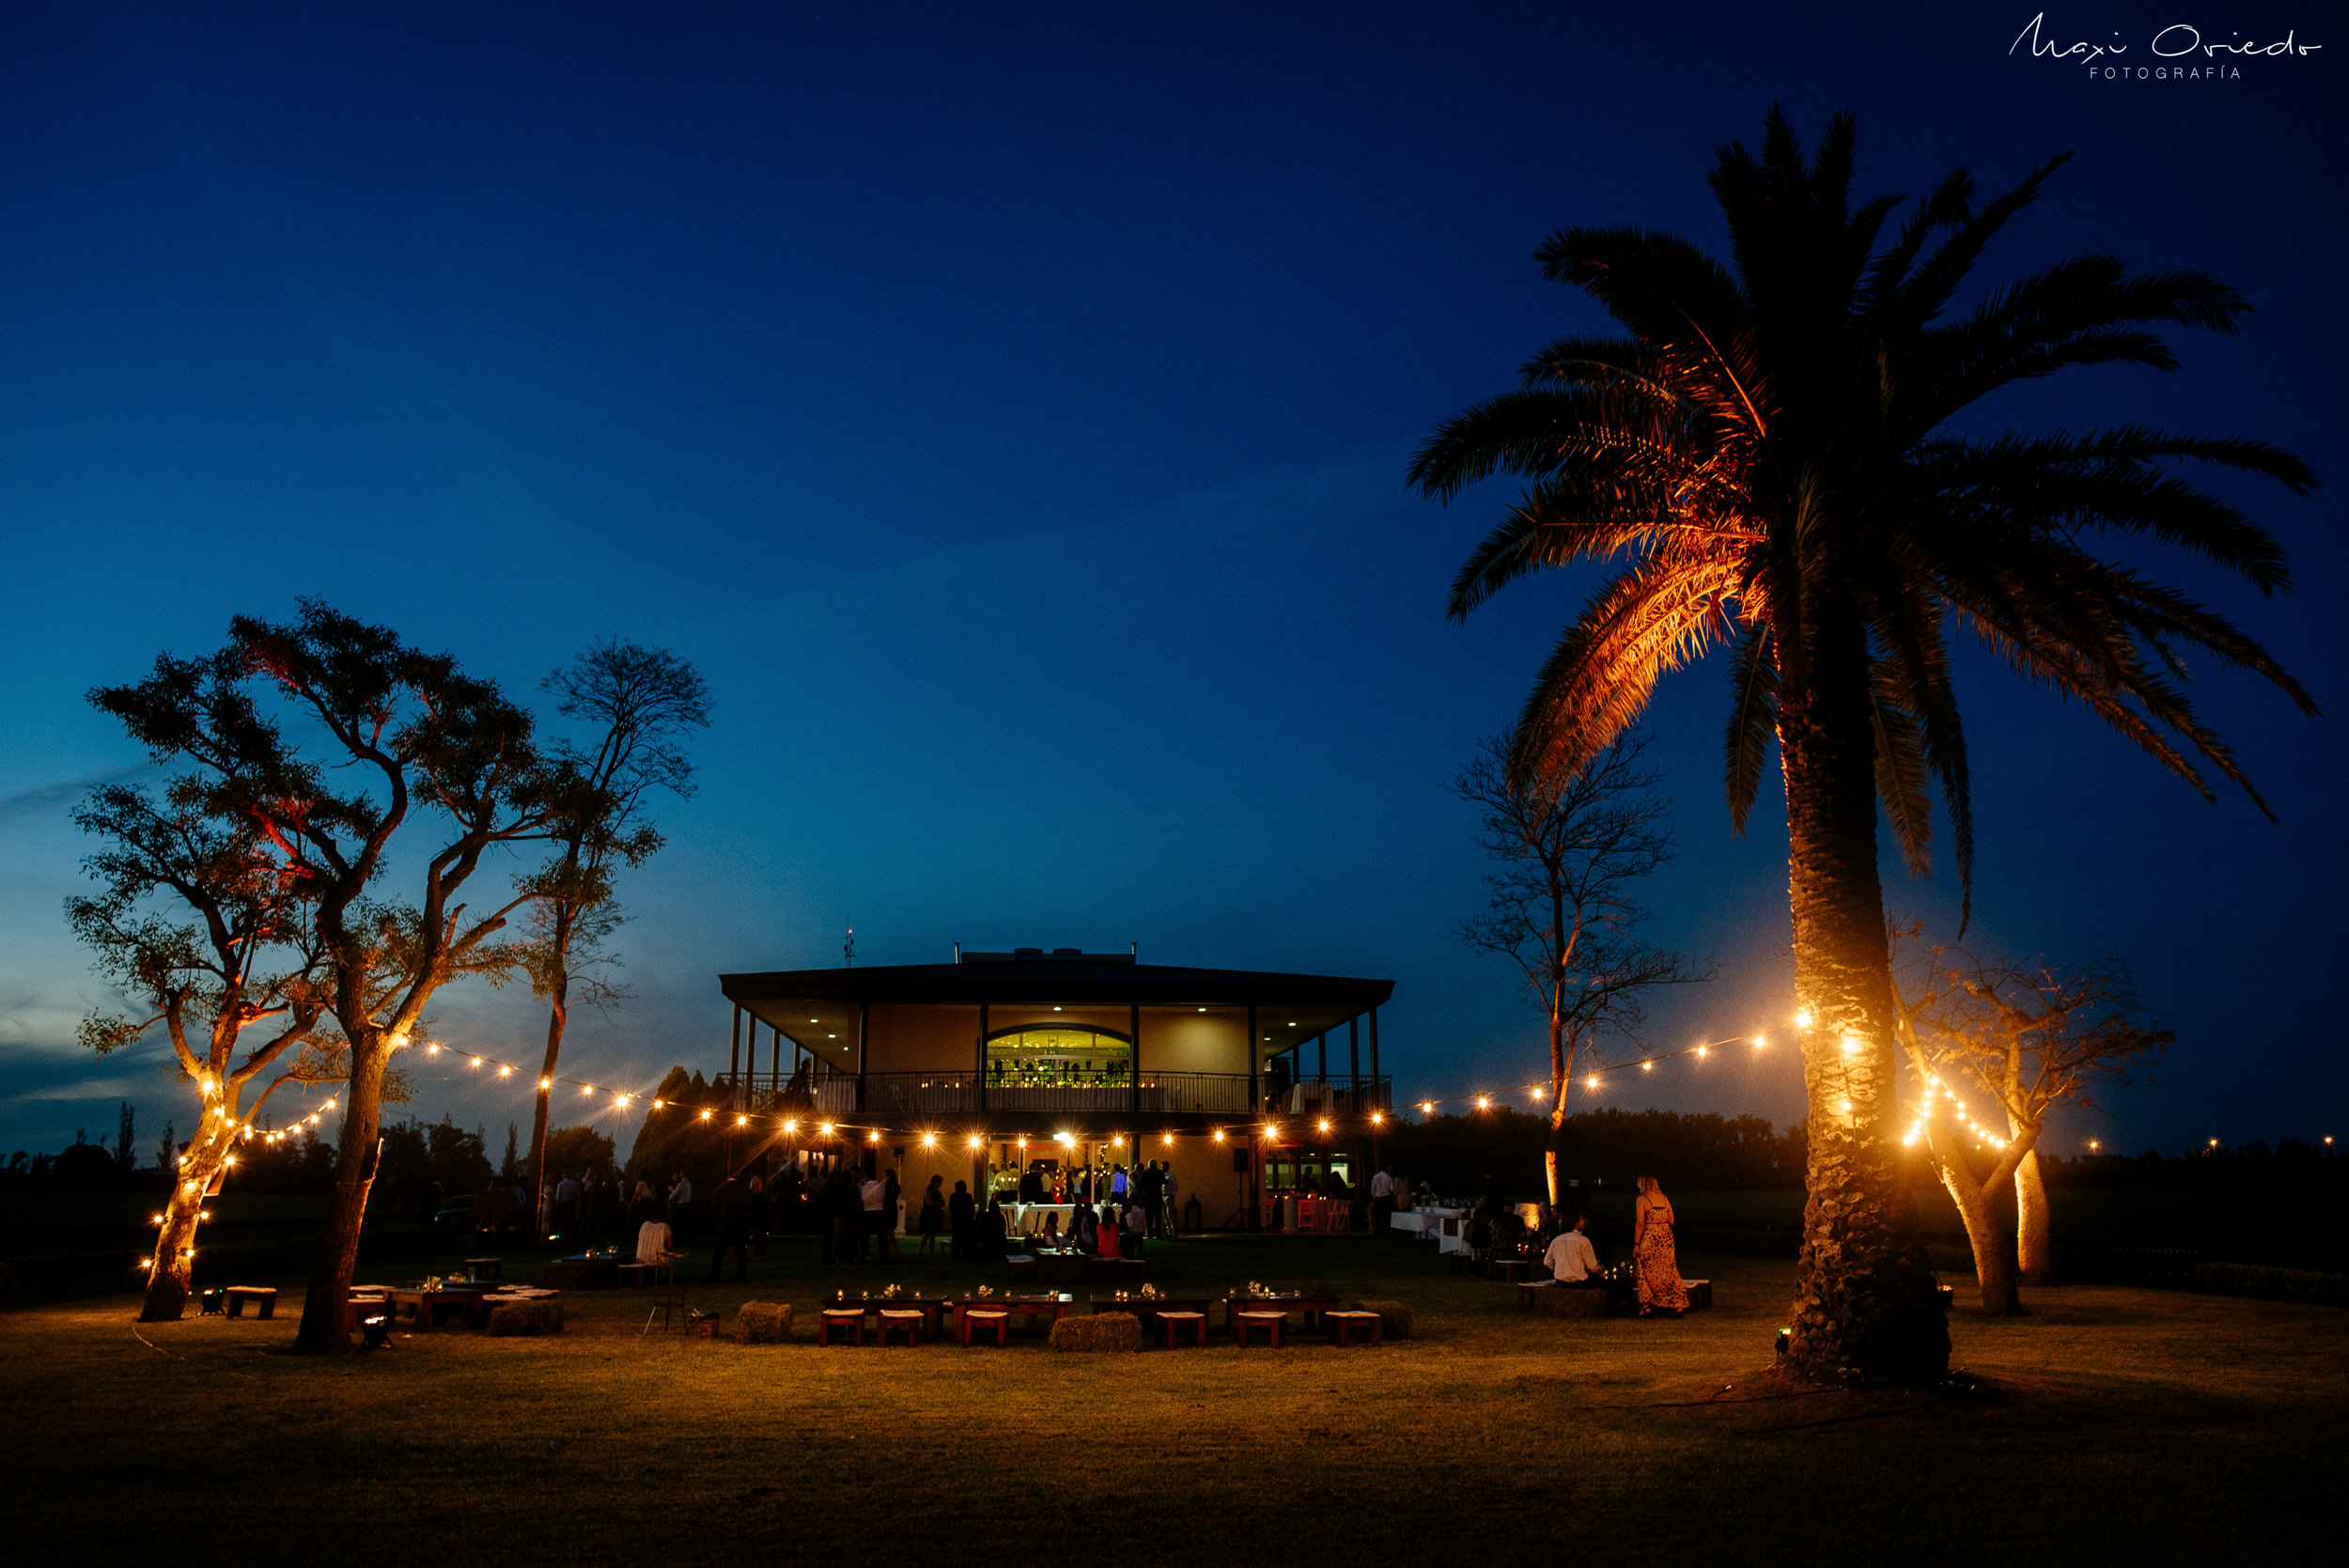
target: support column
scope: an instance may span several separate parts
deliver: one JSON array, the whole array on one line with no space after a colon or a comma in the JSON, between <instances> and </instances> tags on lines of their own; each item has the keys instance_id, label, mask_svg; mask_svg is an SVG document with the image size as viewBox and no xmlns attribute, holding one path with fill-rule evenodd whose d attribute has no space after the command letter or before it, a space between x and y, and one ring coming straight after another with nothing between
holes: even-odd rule
<instances>
[{"instance_id":1,"label":"support column","mask_svg":"<svg viewBox=\"0 0 2349 1568\"><path fill-rule=\"evenodd\" d=\"M1350 1096L1349 1110L1358 1114L1361 1110L1361 1083L1360 1044L1360 1015L1348 1019L1349 1039L1348 1044Z\"/></svg>"},{"instance_id":2,"label":"support column","mask_svg":"<svg viewBox=\"0 0 2349 1568\"><path fill-rule=\"evenodd\" d=\"M1252 1002L1247 1008L1246 1026L1247 1032L1250 1115L1252 1119L1261 1113L1262 1106L1258 1079L1259 1025L1256 1007Z\"/></svg>"},{"instance_id":3,"label":"support column","mask_svg":"<svg viewBox=\"0 0 2349 1568\"><path fill-rule=\"evenodd\" d=\"M1374 1086L1373 1093L1376 1097L1377 1081L1380 1076L1378 1019L1377 1008L1374 1005L1369 1014L1368 1038L1370 1060L1370 1074Z\"/></svg>"},{"instance_id":4,"label":"support column","mask_svg":"<svg viewBox=\"0 0 2349 1568\"><path fill-rule=\"evenodd\" d=\"M1132 1114L1138 1119L1142 1110L1142 1079L1140 1010L1138 1002L1129 1005L1130 1073L1130 1102ZM1135 1133L1138 1141L1143 1137L1137 1126Z\"/></svg>"},{"instance_id":5,"label":"support column","mask_svg":"<svg viewBox=\"0 0 2349 1568\"><path fill-rule=\"evenodd\" d=\"M977 1083L976 1106L983 1113L987 1109L988 1039L989 1032L989 1004L984 1001L979 1004L979 1022L975 1050Z\"/></svg>"},{"instance_id":6,"label":"support column","mask_svg":"<svg viewBox=\"0 0 2349 1568\"><path fill-rule=\"evenodd\" d=\"M867 1110L867 1090L869 1018L869 1001L860 1001L857 1041L857 1074L856 1109L861 1114Z\"/></svg>"},{"instance_id":7,"label":"support column","mask_svg":"<svg viewBox=\"0 0 2349 1568\"><path fill-rule=\"evenodd\" d=\"M783 1083L780 1066L780 1049L783 1037L779 1026L770 1026L771 1031L770 1047L770 1092L779 1094Z\"/></svg>"},{"instance_id":8,"label":"support column","mask_svg":"<svg viewBox=\"0 0 2349 1568\"><path fill-rule=\"evenodd\" d=\"M1328 1052L1326 1032L1316 1036L1317 1063L1316 1082L1326 1085L1328 1079Z\"/></svg>"},{"instance_id":9,"label":"support column","mask_svg":"<svg viewBox=\"0 0 2349 1568\"><path fill-rule=\"evenodd\" d=\"M743 1089L739 1079L743 1009L739 1003L734 1006L731 1025L729 1068L729 1100L739 1099Z\"/></svg>"}]
</instances>

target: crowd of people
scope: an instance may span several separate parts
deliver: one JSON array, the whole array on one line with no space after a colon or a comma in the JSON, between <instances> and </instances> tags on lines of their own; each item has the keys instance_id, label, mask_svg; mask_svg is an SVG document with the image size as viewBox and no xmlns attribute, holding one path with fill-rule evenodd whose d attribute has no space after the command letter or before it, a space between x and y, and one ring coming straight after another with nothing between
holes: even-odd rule
<instances>
[{"instance_id":1,"label":"crowd of people","mask_svg":"<svg viewBox=\"0 0 2349 1568\"><path fill-rule=\"evenodd\" d=\"M1637 1178L1633 1215L1631 1253L1638 1314L1682 1316L1689 1301L1678 1270L1672 1205L1654 1175L1642 1174ZM1603 1289L1605 1281L1600 1256L1590 1234L1590 1216L1577 1212L1569 1218L1544 1203L1533 1239L1541 1249L1542 1265L1561 1288Z\"/></svg>"}]
</instances>

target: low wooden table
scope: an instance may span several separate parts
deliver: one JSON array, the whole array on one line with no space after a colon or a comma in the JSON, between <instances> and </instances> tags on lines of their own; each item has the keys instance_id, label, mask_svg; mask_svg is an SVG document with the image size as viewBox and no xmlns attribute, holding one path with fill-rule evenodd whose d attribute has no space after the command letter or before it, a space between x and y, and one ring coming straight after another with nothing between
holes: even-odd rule
<instances>
[{"instance_id":1,"label":"low wooden table","mask_svg":"<svg viewBox=\"0 0 2349 1568\"><path fill-rule=\"evenodd\" d=\"M1146 1298L1129 1296L1122 1299L1112 1295L1095 1294L1089 1297L1090 1310L1095 1313L1123 1312L1132 1313L1142 1320L1144 1333L1153 1332L1159 1314L1171 1312L1194 1312L1207 1318L1214 1298L1206 1296L1180 1296L1162 1293Z\"/></svg>"},{"instance_id":2,"label":"low wooden table","mask_svg":"<svg viewBox=\"0 0 2349 1568\"><path fill-rule=\"evenodd\" d=\"M939 1313L948 1306L948 1298L942 1296L901 1295L894 1296L839 1296L817 1303L821 1311L835 1312L850 1309L862 1309L864 1315L878 1320L879 1314L885 1310L920 1310L923 1314L926 1333L934 1338L938 1330Z\"/></svg>"},{"instance_id":3,"label":"low wooden table","mask_svg":"<svg viewBox=\"0 0 2349 1568\"><path fill-rule=\"evenodd\" d=\"M1234 1293L1221 1297L1225 1307L1227 1334L1236 1329L1236 1312L1279 1312L1285 1315L1302 1312L1308 1315L1309 1327L1319 1327L1322 1313L1340 1309L1343 1304L1341 1297L1333 1294L1298 1292L1252 1296Z\"/></svg>"},{"instance_id":4,"label":"low wooden table","mask_svg":"<svg viewBox=\"0 0 2349 1568\"><path fill-rule=\"evenodd\" d=\"M972 1308L1008 1311L1012 1315L1056 1320L1074 1310L1074 1296L1068 1293L1022 1293L983 1296L965 1295L954 1297L947 1303L952 1311L952 1329L959 1340L966 1332L965 1313Z\"/></svg>"},{"instance_id":5,"label":"low wooden table","mask_svg":"<svg viewBox=\"0 0 2349 1568\"><path fill-rule=\"evenodd\" d=\"M1518 1282L1525 1279L1532 1266L1529 1260L1522 1258L1497 1258L1489 1265L1495 1277L1510 1282Z\"/></svg>"},{"instance_id":6,"label":"low wooden table","mask_svg":"<svg viewBox=\"0 0 2349 1568\"><path fill-rule=\"evenodd\" d=\"M272 1319L277 1290L273 1287L230 1286L225 1290L226 1316L238 1319L248 1301L257 1307L257 1317L265 1320Z\"/></svg>"},{"instance_id":7,"label":"low wooden table","mask_svg":"<svg viewBox=\"0 0 2349 1568\"><path fill-rule=\"evenodd\" d=\"M470 1258L463 1260L469 1281L495 1281L502 1278L502 1257Z\"/></svg>"}]
</instances>

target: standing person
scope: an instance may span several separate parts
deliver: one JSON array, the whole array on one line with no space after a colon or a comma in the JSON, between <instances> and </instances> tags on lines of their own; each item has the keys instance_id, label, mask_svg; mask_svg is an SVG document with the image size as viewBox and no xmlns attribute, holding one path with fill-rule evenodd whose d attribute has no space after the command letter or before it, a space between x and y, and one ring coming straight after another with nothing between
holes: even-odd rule
<instances>
[{"instance_id":1,"label":"standing person","mask_svg":"<svg viewBox=\"0 0 2349 1568\"><path fill-rule=\"evenodd\" d=\"M917 1220L917 1229L920 1238L918 1256L935 1262L938 1240L945 1226L946 1203L942 1188L943 1177L933 1174L925 1189Z\"/></svg>"},{"instance_id":2,"label":"standing person","mask_svg":"<svg viewBox=\"0 0 2349 1568\"><path fill-rule=\"evenodd\" d=\"M1179 1234L1181 1219L1177 1203L1179 1181L1170 1162L1165 1162L1163 1187L1168 1234L1171 1237Z\"/></svg>"},{"instance_id":3,"label":"standing person","mask_svg":"<svg viewBox=\"0 0 2349 1568\"><path fill-rule=\"evenodd\" d=\"M1128 1173L1121 1163L1113 1165L1110 1182L1111 1197L1117 1203L1122 1205L1128 1195Z\"/></svg>"},{"instance_id":4,"label":"standing person","mask_svg":"<svg viewBox=\"0 0 2349 1568\"><path fill-rule=\"evenodd\" d=\"M1688 1296L1678 1273L1673 1234L1673 1209L1654 1176L1643 1174L1637 1177L1638 1195L1635 1200L1633 1256L1636 1273L1639 1315L1645 1317L1663 1311L1680 1317L1686 1311Z\"/></svg>"},{"instance_id":5,"label":"standing person","mask_svg":"<svg viewBox=\"0 0 2349 1568\"><path fill-rule=\"evenodd\" d=\"M977 1244L975 1203L965 1182L958 1180L946 1204L950 1241L950 1257L955 1262L976 1261Z\"/></svg>"},{"instance_id":6,"label":"standing person","mask_svg":"<svg viewBox=\"0 0 2349 1568\"><path fill-rule=\"evenodd\" d=\"M1164 1235L1163 1214L1163 1180L1159 1162L1153 1159L1143 1166L1140 1179L1141 1197L1145 1212L1146 1230L1151 1237L1159 1238Z\"/></svg>"},{"instance_id":7,"label":"standing person","mask_svg":"<svg viewBox=\"0 0 2349 1568\"><path fill-rule=\"evenodd\" d=\"M882 1210L888 1195L888 1188L877 1175L870 1176L862 1184L858 1196L861 1228L856 1249L859 1262L865 1262L872 1251L880 1250L882 1261L886 1260L885 1248L877 1249L876 1243L881 1233Z\"/></svg>"},{"instance_id":8,"label":"standing person","mask_svg":"<svg viewBox=\"0 0 2349 1568\"><path fill-rule=\"evenodd\" d=\"M751 1219L751 1242L754 1254L763 1257L766 1253L770 1216L772 1212L767 1197L765 1181L762 1173L754 1172L748 1181L749 1206Z\"/></svg>"},{"instance_id":9,"label":"standing person","mask_svg":"<svg viewBox=\"0 0 2349 1568\"><path fill-rule=\"evenodd\" d=\"M991 1194L988 1204L981 1220L979 1241L983 1258L1000 1261L1009 1253L1008 1225L1000 1194Z\"/></svg>"},{"instance_id":10,"label":"standing person","mask_svg":"<svg viewBox=\"0 0 2349 1568\"><path fill-rule=\"evenodd\" d=\"M694 1196L692 1185L681 1168L675 1171L666 1202L667 1219L674 1231L682 1235L687 1227L690 1206Z\"/></svg>"},{"instance_id":11,"label":"standing person","mask_svg":"<svg viewBox=\"0 0 2349 1568\"><path fill-rule=\"evenodd\" d=\"M1371 1202L1369 1224L1375 1237L1389 1235L1392 1230L1392 1220L1395 1208L1395 1181L1391 1169L1383 1163L1371 1179L1369 1189Z\"/></svg>"},{"instance_id":12,"label":"standing person","mask_svg":"<svg viewBox=\"0 0 2349 1568\"><path fill-rule=\"evenodd\" d=\"M1139 1203L1130 1203L1126 1206L1122 1219L1121 1251L1125 1257L1140 1260L1143 1255L1143 1246L1146 1219Z\"/></svg>"},{"instance_id":13,"label":"standing person","mask_svg":"<svg viewBox=\"0 0 2349 1568\"><path fill-rule=\"evenodd\" d=\"M633 1188L629 1206L628 1219L630 1225L640 1228L645 1223L656 1217L656 1207L652 1188L647 1179L640 1178Z\"/></svg>"},{"instance_id":14,"label":"standing person","mask_svg":"<svg viewBox=\"0 0 2349 1568\"><path fill-rule=\"evenodd\" d=\"M583 1189L581 1181L575 1176L567 1173L560 1178L554 1188L554 1223L559 1233L567 1235L576 1234L580 1221L580 1204Z\"/></svg>"},{"instance_id":15,"label":"standing person","mask_svg":"<svg viewBox=\"0 0 2349 1568\"><path fill-rule=\"evenodd\" d=\"M897 1171L893 1167L884 1173L884 1222L881 1229L881 1256L888 1261L896 1261L900 1255L897 1238L901 1227L902 1190Z\"/></svg>"},{"instance_id":16,"label":"standing person","mask_svg":"<svg viewBox=\"0 0 2349 1568\"><path fill-rule=\"evenodd\" d=\"M729 1173L714 1190L711 1202L718 1234L709 1275L711 1281L720 1280L723 1262L729 1250L735 1254L737 1283L746 1280L751 1203L747 1188L738 1177Z\"/></svg>"}]
</instances>

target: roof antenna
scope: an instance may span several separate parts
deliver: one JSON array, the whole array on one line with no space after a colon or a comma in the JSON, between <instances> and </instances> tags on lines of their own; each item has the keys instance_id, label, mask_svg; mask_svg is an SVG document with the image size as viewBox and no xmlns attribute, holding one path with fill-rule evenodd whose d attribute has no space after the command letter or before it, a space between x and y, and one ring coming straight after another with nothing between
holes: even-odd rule
<instances>
[{"instance_id":1,"label":"roof antenna","mask_svg":"<svg viewBox=\"0 0 2349 1568\"><path fill-rule=\"evenodd\" d=\"M1129 943L1129 951L1132 956L1138 959L1138 941Z\"/></svg>"},{"instance_id":2,"label":"roof antenna","mask_svg":"<svg viewBox=\"0 0 2349 1568\"><path fill-rule=\"evenodd\" d=\"M845 967L853 968L854 933L853 927L848 929L844 942L844 959Z\"/></svg>"},{"instance_id":3,"label":"roof antenna","mask_svg":"<svg viewBox=\"0 0 2349 1568\"><path fill-rule=\"evenodd\" d=\"M957 940L954 945L954 961L957 966L962 962L962 956L960 944Z\"/></svg>"}]
</instances>

